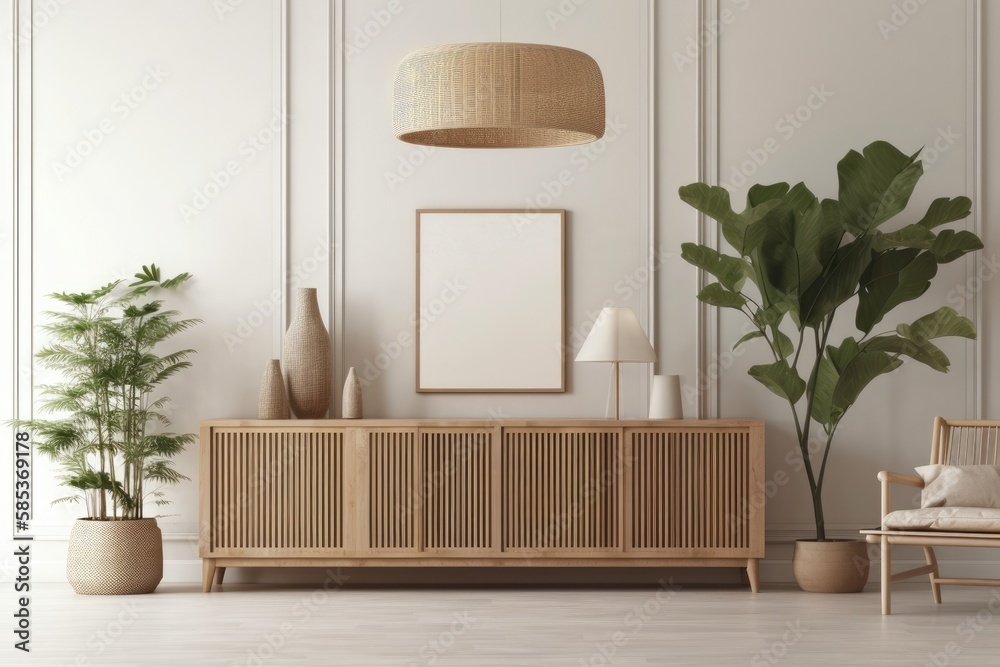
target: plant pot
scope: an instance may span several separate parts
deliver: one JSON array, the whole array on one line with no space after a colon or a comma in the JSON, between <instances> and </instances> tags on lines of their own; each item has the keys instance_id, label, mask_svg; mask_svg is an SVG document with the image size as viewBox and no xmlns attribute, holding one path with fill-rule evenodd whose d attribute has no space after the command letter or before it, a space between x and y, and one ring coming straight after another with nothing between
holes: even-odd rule
<instances>
[{"instance_id":1,"label":"plant pot","mask_svg":"<svg viewBox=\"0 0 1000 667\"><path fill-rule=\"evenodd\" d=\"M795 544L793 559L793 570L796 581L803 591L822 593L853 593L862 591L869 577L870 563L865 542L856 540L798 540Z\"/></svg>"},{"instance_id":2,"label":"plant pot","mask_svg":"<svg viewBox=\"0 0 1000 667\"><path fill-rule=\"evenodd\" d=\"M78 519L74 524L70 537L67 560L67 578L75 593L89 595L127 595L153 592L161 580L163 570L162 535L155 518L141 519L111 520Z\"/></svg>"}]
</instances>

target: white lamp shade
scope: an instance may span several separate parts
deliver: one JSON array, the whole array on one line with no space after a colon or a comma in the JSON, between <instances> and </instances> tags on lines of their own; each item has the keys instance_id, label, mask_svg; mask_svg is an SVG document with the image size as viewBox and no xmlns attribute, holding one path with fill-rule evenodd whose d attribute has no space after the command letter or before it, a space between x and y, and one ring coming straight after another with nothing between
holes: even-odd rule
<instances>
[{"instance_id":1,"label":"white lamp shade","mask_svg":"<svg viewBox=\"0 0 1000 667\"><path fill-rule=\"evenodd\" d=\"M656 362L656 355L634 311L630 308L607 307L602 310L589 334L576 357L576 361L589 362Z\"/></svg>"}]
</instances>

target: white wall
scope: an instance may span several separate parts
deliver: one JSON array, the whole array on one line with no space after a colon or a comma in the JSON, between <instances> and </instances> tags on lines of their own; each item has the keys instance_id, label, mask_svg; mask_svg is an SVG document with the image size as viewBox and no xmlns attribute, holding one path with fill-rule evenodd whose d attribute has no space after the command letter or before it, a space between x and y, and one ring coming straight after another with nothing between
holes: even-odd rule
<instances>
[{"instance_id":1,"label":"white wall","mask_svg":"<svg viewBox=\"0 0 1000 667\"><path fill-rule=\"evenodd\" d=\"M165 389L176 399L175 427L192 432L202 418L253 415L262 365L279 351L288 289L315 285L338 352L335 386L349 365L372 379L364 391L366 416L601 416L607 399L608 368L568 362L568 392L552 396L415 394L413 348L393 346L401 332L412 332L416 208L508 208L532 205L567 209L567 339L573 349L605 300L634 307L654 334L661 373L680 373L696 387L698 334L711 331L712 319L698 325L697 274L679 258L679 245L699 235L699 217L676 198L677 187L699 179L703 163L723 179L771 135L781 146L749 181L803 180L828 197L835 193L835 162L848 150L882 137L913 151L950 127L960 138L932 165L913 200L914 212L935 197L974 193L974 89L969 86L969 3L931 0L884 40L878 21L893 21L892 0L718 0L729 21L719 35L697 23L712 0L653 2L642 0L506 0L502 3L453 0L363 0L229 3L153 0L94 0L64 5L32 33L31 76L22 78L22 181L33 188L14 218L9 188L3 188L0 252L12 267L14 222L20 223L21 348L26 354L42 340L26 336L52 290L82 290L154 260L168 272L191 271L196 277L174 304L206 322L179 343L199 349L194 368ZM390 130L392 69L407 52L429 44L502 39L567 45L591 53L603 67L608 95L609 141L587 148L497 151L423 150L395 141ZM917 366L882 379L841 430L828 481L828 521L846 533L877 519L876 470L912 468L926 457L930 414L970 415L974 371L982 369L984 415L1000 368L987 333L979 360L950 345L953 373L943 377ZM768 419L768 474L786 468L792 428L782 406L744 374L758 352L747 352L710 382L706 402L724 416ZM787 579L788 542L809 532L806 486L796 478L768 505L769 580ZM77 510L47 504L59 491L45 462L37 459L35 516L44 575L60 580L67 527ZM195 482L172 489L172 516L163 519L170 579L197 581ZM13 328L6 317L1 333L0 419L14 415ZM115 127L78 166L60 180L52 165L107 117ZM204 210L186 220L180 209L232 160L240 170ZM814 85L834 94L786 139L774 123L806 102ZM966 276L959 262L940 274L934 290L903 315L926 313ZM646 368L635 365L626 372L624 415L640 416L645 399ZM125 118L114 104L156 66L168 73ZM4 49L0 72L5 127L11 127L11 50ZM700 86L698 65L688 56L718 63L717 96ZM723 315L718 326L719 355L735 340L739 321ZM1000 152L985 112L984 178ZM22 362L20 415L27 415L31 378ZM15 294L11 270L0 272L4 309ZM997 313L986 307L978 320L985 332L1000 327ZM986 213L982 217L988 257L998 231ZM182 472L198 477L194 448L179 459ZM565 169L573 181L549 201L550 190ZM260 152L241 146L251 134L266 140ZM1000 69L995 49L985 48L987 68ZM1000 27L998 13L985 10L985 28ZM647 41L655 3L655 55ZM395 357L384 369L372 370L384 351ZM981 293L987 305L997 286L988 282ZM997 94L986 85L984 113ZM698 397L690 394L686 407L693 416ZM994 203L983 186L984 213ZM8 159L2 178L13 179Z\"/></svg>"}]
</instances>

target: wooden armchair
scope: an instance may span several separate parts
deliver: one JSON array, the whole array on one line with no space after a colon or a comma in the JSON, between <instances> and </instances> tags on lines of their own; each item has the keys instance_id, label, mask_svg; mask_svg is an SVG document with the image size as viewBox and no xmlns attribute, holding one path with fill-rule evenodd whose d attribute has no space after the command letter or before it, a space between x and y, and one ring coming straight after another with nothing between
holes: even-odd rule
<instances>
[{"instance_id":1,"label":"wooden armchair","mask_svg":"<svg viewBox=\"0 0 1000 667\"><path fill-rule=\"evenodd\" d=\"M924 489L924 479L916 476L883 471L877 474L882 486L881 512L882 521L880 529L862 531L868 543L881 545L881 598L883 614L891 614L891 591L893 582L927 574L929 578L935 603L941 604L940 585L1000 586L1000 579L946 578L940 576L933 546L1000 547L1000 509L986 509L941 507L909 511L926 515L938 509L956 528L941 528L936 521L934 528L901 527L906 521L905 512L891 512L891 489L893 484L900 484L920 489ZM957 466L986 465L997 466L1000 447L1000 421L947 420L935 417L930 463ZM891 552L894 544L922 546L927 565L892 574L891 569ZM989 527L986 531L976 529L976 525ZM976 516L970 521L962 521L971 514ZM964 515L954 520L952 514Z\"/></svg>"}]
</instances>

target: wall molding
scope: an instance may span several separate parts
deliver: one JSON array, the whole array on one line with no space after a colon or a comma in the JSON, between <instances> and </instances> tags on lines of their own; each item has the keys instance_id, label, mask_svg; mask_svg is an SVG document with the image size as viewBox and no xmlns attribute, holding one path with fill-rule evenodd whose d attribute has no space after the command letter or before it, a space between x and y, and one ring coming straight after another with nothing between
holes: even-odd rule
<instances>
[{"instance_id":1,"label":"wall molding","mask_svg":"<svg viewBox=\"0 0 1000 667\"><path fill-rule=\"evenodd\" d=\"M13 93L14 99L13 128L14 136L13 233L14 275L13 279L14 389L13 418L22 419L32 414L34 377L33 368L33 339L34 333L32 279L33 272L32 201L32 129L31 125L32 91L32 32L28 31L23 40L17 30L22 16L32 16L32 0L13 0L12 7L15 34L17 38L13 40Z\"/></svg>"},{"instance_id":2,"label":"wall molding","mask_svg":"<svg viewBox=\"0 0 1000 667\"><path fill-rule=\"evenodd\" d=\"M972 0L971 4L966 5L966 62L967 90L972 91L973 98L967 109L966 124L969 129L966 133L966 171L968 182L969 195L973 202L973 211L966 228L981 237L983 196L982 183L982 151L984 103L982 73L984 49L981 0ZM966 413L968 418L979 419L984 415L982 335L966 343L967 397ZM976 289L971 303L966 304L966 314L974 323L978 332L982 321L983 303L982 289ZM978 278L979 261L970 253L965 259L967 285Z\"/></svg>"},{"instance_id":3,"label":"wall molding","mask_svg":"<svg viewBox=\"0 0 1000 667\"><path fill-rule=\"evenodd\" d=\"M283 337L290 315L291 296L288 290L289 241L290 231L288 192L288 144L289 125L288 106L288 0L273 0L272 35L272 69L272 98L282 126L282 131L276 134L272 162L276 183L276 190L273 202L273 235L272 288L284 296L282 307L276 308L272 323L273 330L272 337L273 358L281 359Z\"/></svg>"},{"instance_id":4,"label":"wall molding","mask_svg":"<svg viewBox=\"0 0 1000 667\"><path fill-rule=\"evenodd\" d=\"M332 245L330 255L329 300L331 347L334 357L333 388L332 397L334 407L331 412L335 414L342 401L342 394L346 373L344 367L346 355L345 233L345 161L344 138L345 109L344 102L345 78L345 0L334 0L331 7L328 47L332 78L329 96L330 120L330 181L328 204L330 230L329 235Z\"/></svg>"},{"instance_id":5,"label":"wall molding","mask_svg":"<svg viewBox=\"0 0 1000 667\"><path fill-rule=\"evenodd\" d=\"M657 16L655 0L648 0L646 8L647 31L644 36L646 59L646 129L645 146L647 166L646 180L644 185L647 218L645 251L647 275L646 288L645 317L647 338L655 343L657 336L658 315L656 281L658 273L659 254L657 177L657 109L657 60L656 37ZM644 401L640 408L640 416L648 414L645 406L649 405L652 383L652 379L659 362L648 365L644 393L639 395Z\"/></svg>"},{"instance_id":6,"label":"wall molding","mask_svg":"<svg viewBox=\"0 0 1000 667\"><path fill-rule=\"evenodd\" d=\"M712 185L719 185L719 37L700 47L697 63L698 71L697 120L698 145L697 168L699 181ZM720 399L719 378L712 373L713 360L719 357L719 309L698 301L695 340L698 396L696 418L707 419L718 418L720 413ZM700 36L707 25L718 25L719 0L699 0L696 31ZM704 213L698 212L698 244L719 249L719 237L716 224ZM708 284L708 273L698 269L697 287L699 292Z\"/></svg>"}]
</instances>

